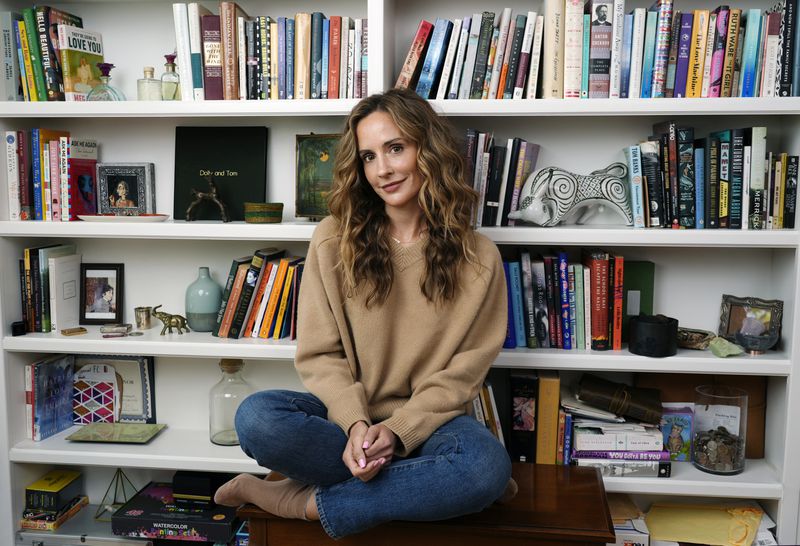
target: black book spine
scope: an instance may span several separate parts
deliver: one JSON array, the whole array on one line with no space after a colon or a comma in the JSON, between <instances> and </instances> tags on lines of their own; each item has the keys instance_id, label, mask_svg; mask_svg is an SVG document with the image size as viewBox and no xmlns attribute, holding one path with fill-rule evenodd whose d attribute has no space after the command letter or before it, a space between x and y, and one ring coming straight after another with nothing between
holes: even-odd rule
<instances>
[{"instance_id":1,"label":"black book spine","mask_svg":"<svg viewBox=\"0 0 800 546\"><path fill-rule=\"evenodd\" d=\"M519 58L521 51L522 42L524 37L524 32L528 16L519 14L516 18L513 39L510 35L508 39L512 39L512 45L508 62L508 70L502 97L504 99L512 99L517 76L517 72L519 67Z\"/></svg>"},{"instance_id":2,"label":"black book spine","mask_svg":"<svg viewBox=\"0 0 800 546\"><path fill-rule=\"evenodd\" d=\"M778 96L785 97L792 95L792 81L794 66L794 49L798 46L795 42L795 27L798 23L796 19L796 0L787 0L784 5L782 16L781 35L782 48L780 54L780 70L778 88Z\"/></svg>"},{"instance_id":3,"label":"black book spine","mask_svg":"<svg viewBox=\"0 0 800 546\"><path fill-rule=\"evenodd\" d=\"M484 201L482 225L487 227L491 227L495 226L498 213L500 188L501 187L503 170L507 151L505 147L501 146L494 146L492 152L492 160L487 188Z\"/></svg>"},{"instance_id":4,"label":"black book spine","mask_svg":"<svg viewBox=\"0 0 800 546\"><path fill-rule=\"evenodd\" d=\"M34 332L40 332L42 327L42 291L41 276L39 273L39 254L38 249L31 252L30 263L30 272L32 284L32 293L34 317Z\"/></svg>"},{"instance_id":5,"label":"black book spine","mask_svg":"<svg viewBox=\"0 0 800 546\"><path fill-rule=\"evenodd\" d=\"M214 336L218 336L219 330L231 291L238 267L242 263L241 259L237 259L232 262L228 277L224 287L220 308L219 310L215 327L211 334Z\"/></svg>"},{"instance_id":6,"label":"black book spine","mask_svg":"<svg viewBox=\"0 0 800 546\"><path fill-rule=\"evenodd\" d=\"M678 133L679 201L678 213L681 227L690 228L695 228L695 183L694 160L694 133L693 128L678 128Z\"/></svg>"},{"instance_id":7,"label":"black book spine","mask_svg":"<svg viewBox=\"0 0 800 546\"><path fill-rule=\"evenodd\" d=\"M250 308L250 302L255 291L257 282L264 260L261 255L256 254L253 257L247 272L237 307L227 337L235 339L239 338Z\"/></svg>"},{"instance_id":8,"label":"black book spine","mask_svg":"<svg viewBox=\"0 0 800 546\"><path fill-rule=\"evenodd\" d=\"M705 173L707 184L705 195L705 218L706 228L711 229L715 229L719 228L719 165L720 139L717 137L708 137L706 149L706 160Z\"/></svg>"},{"instance_id":9,"label":"black book spine","mask_svg":"<svg viewBox=\"0 0 800 546\"><path fill-rule=\"evenodd\" d=\"M640 142L642 170L645 179L648 201L648 218L650 227L663 227L664 223L663 202L660 189L661 183L659 172L658 147L658 143L653 141Z\"/></svg>"},{"instance_id":10,"label":"black book spine","mask_svg":"<svg viewBox=\"0 0 800 546\"><path fill-rule=\"evenodd\" d=\"M673 203L671 196L670 180L669 173L669 156L668 137L666 133L658 136L659 160L659 174L661 181L660 189L662 201L664 204L664 213L665 219L663 227L671 228L672 224L672 220L677 203Z\"/></svg>"},{"instance_id":11,"label":"black book spine","mask_svg":"<svg viewBox=\"0 0 800 546\"><path fill-rule=\"evenodd\" d=\"M729 229L741 229L743 221L744 213L742 209L743 203L744 154L744 129L734 129L731 133L731 145L729 210Z\"/></svg>"},{"instance_id":12,"label":"black book spine","mask_svg":"<svg viewBox=\"0 0 800 546\"><path fill-rule=\"evenodd\" d=\"M486 11L482 15L480 31L470 92L470 99L481 99L482 97L490 44L494 26L495 13Z\"/></svg>"},{"instance_id":13,"label":"black book spine","mask_svg":"<svg viewBox=\"0 0 800 546\"><path fill-rule=\"evenodd\" d=\"M798 175L798 156L792 155L787 157L786 185L784 203L784 218L783 227L787 229L794 229L795 225Z\"/></svg>"},{"instance_id":14,"label":"black book spine","mask_svg":"<svg viewBox=\"0 0 800 546\"><path fill-rule=\"evenodd\" d=\"M19 259L19 269L21 296L21 302L22 320L24 324L28 325L28 306L26 286L25 275L24 259Z\"/></svg>"},{"instance_id":15,"label":"black book spine","mask_svg":"<svg viewBox=\"0 0 800 546\"><path fill-rule=\"evenodd\" d=\"M512 145L509 171L505 183L505 189L502 196L502 210L500 211L501 217L501 226L508 226L508 215L511 211L512 200L520 151L521 147L525 145L525 141L519 138L514 138Z\"/></svg>"},{"instance_id":16,"label":"black book spine","mask_svg":"<svg viewBox=\"0 0 800 546\"><path fill-rule=\"evenodd\" d=\"M535 462L536 440L535 420L538 389L538 379L534 373L511 373L510 378L510 387L512 399L512 421L508 448L511 459L518 462Z\"/></svg>"}]
</instances>

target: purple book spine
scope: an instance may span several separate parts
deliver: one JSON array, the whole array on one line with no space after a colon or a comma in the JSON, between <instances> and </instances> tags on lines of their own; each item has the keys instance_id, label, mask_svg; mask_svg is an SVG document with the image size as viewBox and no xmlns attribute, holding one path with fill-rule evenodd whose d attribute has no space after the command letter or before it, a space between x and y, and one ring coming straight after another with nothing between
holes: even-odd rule
<instances>
[{"instance_id":1,"label":"purple book spine","mask_svg":"<svg viewBox=\"0 0 800 546\"><path fill-rule=\"evenodd\" d=\"M723 7L719 10L716 20L716 25L715 42L713 47L712 64L710 74L709 97L719 97L721 92L722 76L724 62L728 23L729 9Z\"/></svg>"},{"instance_id":2,"label":"purple book spine","mask_svg":"<svg viewBox=\"0 0 800 546\"><path fill-rule=\"evenodd\" d=\"M580 451L572 450L571 459L605 459L628 460L659 461L670 461L670 454L667 450L661 451Z\"/></svg>"},{"instance_id":3,"label":"purple book spine","mask_svg":"<svg viewBox=\"0 0 800 546\"><path fill-rule=\"evenodd\" d=\"M682 13L681 18L680 41L679 41L675 80L674 97L686 97L686 88L689 58L691 49L691 43L693 20L693 13Z\"/></svg>"}]
</instances>

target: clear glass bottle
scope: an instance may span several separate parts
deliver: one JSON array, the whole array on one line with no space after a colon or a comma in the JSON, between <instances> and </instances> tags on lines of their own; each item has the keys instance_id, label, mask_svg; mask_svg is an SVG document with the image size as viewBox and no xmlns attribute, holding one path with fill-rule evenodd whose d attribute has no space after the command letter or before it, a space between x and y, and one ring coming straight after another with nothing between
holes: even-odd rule
<instances>
[{"instance_id":1,"label":"clear glass bottle","mask_svg":"<svg viewBox=\"0 0 800 546\"><path fill-rule=\"evenodd\" d=\"M153 100L158 101L162 100L161 89L161 81L154 77L154 67L146 66L143 71L145 76L137 81L137 97L139 101L146 101Z\"/></svg>"},{"instance_id":2,"label":"clear glass bottle","mask_svg":"<svg viewBox=\"0 0 800 546\"><path fill-rule=\"evenodd\" d=\"M234 420L237 409L243 400L253 392L253 388L242 378L242 370L245 363L240 359L220 359L219 366L222 372L222 379L211 388L209 399L209 430L211 443L230 446L239 444L238 437L235 429Z\"/></svg>"},{"instance_id":3,"label":"clear glass bottle","mask_svg":"<svg viewBox=\"0 0 800 546\"><path fill-rule=\"evenodd\" d=\"M97 63L97 66L101 73L100 78L101 83L95 86L87 95L87 101L123 101L127 100L123 92L110 84L110 71L115 65L108 63Z\"/></svg>"},{"instance_id":4,"label":"clear glass bottle","mask_svg":"<svg viewBox=\"0 0 800 546\"><path fill-rule=\"evenodd\" d=\"M165 64L165 71L161 77L161 90L162 100L181 100L180 81L179 75L176 71L176 66L174 61L176 56L175 54L168 54L164 56L167 61Z\"/></svg>"}]
</instances>

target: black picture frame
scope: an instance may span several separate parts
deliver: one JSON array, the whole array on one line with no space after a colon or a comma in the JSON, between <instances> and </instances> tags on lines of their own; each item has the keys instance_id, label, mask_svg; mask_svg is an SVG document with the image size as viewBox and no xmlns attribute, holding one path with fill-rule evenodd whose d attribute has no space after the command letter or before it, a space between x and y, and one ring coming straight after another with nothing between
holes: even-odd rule
<instances>
[{"instance_id":1,"label":"black picture frame","mask_svg":"<svg viewBox=\"0 0 800 546\"><path fill-rule=\"evenodd\" d=\"M762 333L752 335L768 336L776 340L780 339L783 308L783 300L767 300L755 297L740 297L727 294L723 294L720 312L720 321L718 333L721 337L736 343L736 333L749 333L742 330L745 321L748 317L763 324L764 329Z\"/></svg>"},{"instance_id":2,"label":"black picture frame","mask_svg":"<svg viewBox=\"0 0 800 546\"><path fill-rule=\"evenodd\" d=\"M80 306L79 325L98 325L123 322L124 296L124 264L90 263L82 263L80 274ZM108 289L111 289L110 299Z\"/></svg>"},{"instance_id":3,"label":"black picture frame","mask_svg":"<svg viewBox=\"0 0 800 546\"><path fill-rule=\"evenodd\" d=\"M97 168L98 213L125 216L135 216L155 213L154 170L154 163L98 163Z\"/></svg>"},{"instance_id":4,"label":"black picture frame","mask_svg":"<svg viewBox=\"0 0 800 546\"><path fill-rule=\"evenodd\" d=\"M104 364L113 366L116 372L122 378L122 407L119 418L119 422L128 423L156 423L154 357L148 356L101 354L81 354L75 356L75 369L87 364Z\"/></svg>"},{"instance_id":5,"label":"black picture frame","mask_svg":"<svg viewBox=\"0 0 800 546\"><path fill-rule=\"evenodd\" d=\"M331 191L333 184L333 167L339 143L342 135L338 134L318 134L296 135L295 217L306 217L312 220L320 220L330 214L326 199L327 194Z\"/></svg>"}]
</instances>

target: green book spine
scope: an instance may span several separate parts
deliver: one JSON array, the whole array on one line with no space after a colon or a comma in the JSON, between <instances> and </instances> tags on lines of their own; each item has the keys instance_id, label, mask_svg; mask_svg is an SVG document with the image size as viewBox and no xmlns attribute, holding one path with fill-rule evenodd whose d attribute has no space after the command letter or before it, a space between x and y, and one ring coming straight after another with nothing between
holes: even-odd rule
<instances>
[{"instance_id":1,"label":"green book spine","mask_svg":"<svg viewBox=\"0 0 800 546\"><path fill-rule=\"evenodd\" d=\"M25 23L27 38L28 41L35 86L35 91L38 101L47 101L47 91L41 59L41 49L39 44L35 12L34 8L27 8L23 10L23 18Z\"/></svg>"}]
</instances>

